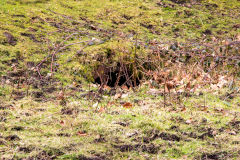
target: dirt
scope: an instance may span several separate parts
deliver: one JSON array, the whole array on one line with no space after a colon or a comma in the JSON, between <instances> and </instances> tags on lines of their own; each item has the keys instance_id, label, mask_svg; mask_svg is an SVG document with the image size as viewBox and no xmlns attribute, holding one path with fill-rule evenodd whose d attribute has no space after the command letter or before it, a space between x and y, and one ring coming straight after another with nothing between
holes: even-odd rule
<instances>
[{"instance_id":1,"label":"dirt","mask_svg":"<svg viewBox=\"0 0 240 160\"><path fill-rule=\"evenodd\" d=\"M10 129L13 131L23 131L24 129L24 127L20 126L15 126Z\"/></svg>"},{"instance_id":2,"label":"dirt","mask_svg":"<svg viewBox=\"0 0 240 160\"><path fill-rule=\"evenodd\" d=\"M39 42L41 41L37 40L36 36L34 34L28 33L21 33L22 36L28 37L34 42Z\"/></svg>"},{"instance_id":3,"label":"dirt","mask_svg":"<svg viewBox=\"0 0 240 160\"><path fill-rule=\"evenodd\" d=\"M6 145L6 141L0 138L0 145Z\"/></svg>"},{"instance_id":4,"label":"dirt","mask_svg":"<svg viewBox=\"0 0 240 160\"><path fill-rule=\"evenodd\" d=\"M130 123L128 122L116 122L113 124L117 124L122 126L125 127L129 126Z\"/></svg>"},{"instance_id":5,"label":"dirt","mask_svg":"<svg viewBox=\"0 0 240 160\"><path fill-rule=\"evenodd\" d=\"M236 28L236 29L240 28L240 24L236 24L232 26L234 27L232 28Z\"/></svg>"},{"instance_id":6,"label":"dirt","mask_svg":"<svg viewBox=\"0 0 240 160\"><path fill-rule=\"evenodd\" d=\"M159 136L160 138L164 140L175 141L179 141L182 139L180 137L174 134L166 133L167 132L162 132Z\"/></svg>"},{"instance_id":7,"label":"dirt","mask_svg":"<svg viewBox=\"0 0 240 160\"><path fill-rule=\"evenodd\" d=\"M9 77L19 77L24 76L25 71L23 70L18 70L14 71L10 71L8 74Z\"/></svg>"},{"instance_id":8,"label":"dirt","mask_svg":"<svg viewBox=\"0 0 240 160\"><path fill-rule=\"evenodd\" d=\"M105 140L104 135L99 135L96 139L95 138L93 142L97 143L106 142L106 138Z\"/></svg>"},{"instance_id":9,"label":"dirt","mask_svg":"<svg viewBox=\"0 0 240 160\"><path fill-rule=\"evenodd\" d=\"M207 29L201 33L203 33L203 34L207 35L211 35L212 33L213 32L209 29Z\"/></svg>"},{"instance_id":10,"label":"dirt","mask_svg":"<svg viewBox=\"0 0 240 160\"><path fill-rule=\"evenodd\" d=\"M5 136L5 140L12 141L17 141L21 139L16 135L10 135L6 137Z\"/></svg>"},{"instance_id":11,"label":"dirt","mask_svg":"<svg viewBox=\"0 0 240 160\"><path fill-rule=\"evenodd\" d=\"M26 16L22 14L15 14L11 16L16 17L26 18Z\"/></svg>"},{"instance_id":12,"label":"dirt","mask_svg":"<svg viewBox=\"0 0 240 160\"><path fill-rule=\"evenodd\" d=\"M148 143L156 139L160 138L164 140L173 141L180 141L181 139L180 137L174 134L169 133L165 132L160 132L159 130L155 130L155 129L151 131L150 131L146 137L138 138L140 141L142 138L143 142Z\"/></svg>"},{"instance_id":13,"label":"dirt","mask_svg":"<svg viewBox=\"0 0 240 160\"><path fill-rule=\"evenodd\" d=\"M233 127L235 129L239 131L240 129L240 121L233 121L229 122L229 125Z\"/></svg>"},{"instance_id":14,"label":"dirt","mask_svg":"<svg viewBox=\"0 0 240 160\"><path fill-rule=\"evenodd\" d=\"M212 138L216 136L217 132L214 128L208 127L197 127L196 130L196 134L198 132L199 133L203 133L199 135L198 136L199 139L204 139L208 137Z\"/></svg>"},{"instance_id":15,"label":"dirt","mask_svg":"<svg viewBox=\"0 0 240 160\"><path fill-rule=\"evenodd\" d=\"M7 119L5 118L6 117L0 114L0 122L6 122Z\"/></svg>"},{"instance_id":16,"label":"dirt","mask_svg":"<svg viewBox=\"0 0 240 160\"><path fill-rule=\"evenodd\" d=\"M49 148L51 149L39 151L36 155L32 156L29 157L24 160L28 160L39 159L44 160L53 160L57 158L57 156L63 155L65 153L61 151L61 150L53 148ZM33 146L29 146L27 147L20 147L19 150L20 152L20 150L26 153L30 153L34 148Z\"/></svg>"},{"instance_id":17,"label":"dirt","mask_svg":"<svg viewBox=\"0 0 240 160\"><path fill-rule=\"evenodd\" d=\"M0 106L0 110L3 110L7 109L5 106Z\"/></svg>"},{"instance_id":18,"label":"dirt","mask_svg":"<svg viewBox=\"0 0 240 160\"><path fill-rule=\"evenodd\" d=\"M18 148L18 150L19 152L30 153L34 150L35 150L35 147L31 146L22 146Z\"/></svg>"},{"instance_id":19,"label":"dirt","mask_svg":"<svg viewBox=\"0 0 240 160\"><path fill-rule=\"evenodd\" d=\"M181 132L182 135L185 136L183 135L190 137L190 138L194 138L194 139L198 138L198 135L194 132Z\"/></svg>"},{"instance_id":20,"label":"dirt","mask_svg":"<svg viewBox=\"0 0 240 160\"><path fill-rule=\"evenodd\" d=\"M198 138L203 139L205 139L207 137L213 138L214 136L211 132L207 132L205 133L201 134L203 135L198 136Z\"/></svg>"},{"instance_id":21,"label":"dirt","mask_svg":"<svg viewBox=\"0 0 240 160\"><path fill-rule=\"evenodd\" d=\"M17 44L17 40L12 34L8 32L4 32L3 34L6 38L7 43L13 46L15 46Z\"/></svg>"},{"instance_id":22,"label":"dirt","mask_svg":"<svg viewBox=\"0 0 240 160\"><path fill-rule=\"evenodd\" d=\"M204 160L224 160L229 158L228 153L226 152L216 152L212 153L206 153L202 154L201 158L199 159Z\"/></svg>"},{"instance_id":23,"label":"dirt","mask_svg":"<svg viewBox=\"0 0 240 160\"><path fill-rule=\"evenodd\" d=\"M44 93L41 91L35 91L33 92L32 93L32 94L35 99L44 98Z\"/></svg>"},{"instance_id":24,"label":"dirt","mask_svg":"<svg viewBox=\"0 0 240 160\"><path fill-rule=\"evenodd\" d=\"M80 96L88 99L99 100L102 98L100 94L98 93L100 92L90 91L87 93L81 94Z\"/></svg>"},{"instance_id":25,"label":"dirt","mask_svg":"<svg viewBox=\"0 0 240 160\"><path fill-rule=\"evenodd\" d=\"M16 90L12 92L12 93L14 100L18 100L23 99L26 95L26 93L22 91L18 91Z\"/></svg>"},{"instance_id":26,"label":"dirt","mask_svg":"<svg viewBox=\"0 0 240 160\"><path fill-rule=\"evenodd\" d=\"M54 93L52 92L57 91L57 88L53 86L49 86L51 87L47 87L42 89L44 91L42 92L49 93Z\"/></svg>"},{"instance_id":27,"label":"dirt","mask_svg":"<svg viewBox=\"0 0 240 160\"><path fill-rule=\"evenodd\" d=\"M173 2L179 4L183 4L189 1L187 0L170 0Z\"/></svg>"},{"instance_id":28,"label":"dirt","mask_svg":"<svg viewBox=\"0 0 240 160\"><path fill-rule=\"evenodd\" d=\"M221 100L229 100L233 99L236 95L235 96L234 92L229 92L231 93L227 93L221 96L220 97Z\"/></svg>"},{"instance_id":29,"label":"dirt","mask_svg":"<svg viewBox=\"0 0 240 160\"><path fill-rule=\"evenodd\" d=\"M56 159L56 156L54 155L48 155L50 154L45 151L43 151L39 152L37 155L30 157L26 158L26 160L38 159L45 160L51 160Z\"/></svg>"},{"instance_id":30,"label":"dirt","mask_svg":"<svg viewBox=\"0 0 240 160\"><path fill-rule=\"evenodd\" d=\"M161 146L157 146L151 143L149 144L145 144L140 147L141 148L140 151L145 152L147 152L151 154L155 154L159 151L160 147Z\"/></svg>"},{"instance_id":31,"label":"dirt","mask_svg":"<svg viewBox=\"0 0 240 160\"><path fill-rule=\"evenodd\" d=\"M43 112L47 110L44 108L36 108L35 110L38 112Z\"/></svg>"},{"instance_id":32,"label":"dirt","mask_svg":"<svg viewBox=\"0 0 240 160\"><path fill-rule=\"evenodd\" d=\"M84 155L80 155L75 159L84 160L105 160L107 159L103 156L95 156L89 157Z\"/></svg>"},{"instance_id":33,"label":"dirt","mask_svg":"<svg viewBox=\"0 0 240 160\"><path fill-rule=\"evenodd\" d=\"M79 109L78 108L74 108L68 107L65 106L65 107L61 109L61 114L71 115L79 113Z\"/></svg>"},{"instance_id":34,"label":"dirt","mask_svg":"<svg viewBox=\"0 0 240 160\"><path fill-rule=\"evenodd\" d=\"M127 144L117 145L113 145L113 147L118 149L122 152L128 152L133 150L137 151L146 152L153 154L155 154L159 151L160 147L161 146L157 146L152 143L148 144L145 144L140 143L136 144Z\"/></svg>"},{"instance_id":35,"label":"dirt","mask_svg":"<svg viewBox=\"0 0 240 160\"><path fill-rule=\"evenodd\" d=\"M58 133L57 136L64 137L70 137L72 135L68 133Z\"/></svg>"}]
</instances>

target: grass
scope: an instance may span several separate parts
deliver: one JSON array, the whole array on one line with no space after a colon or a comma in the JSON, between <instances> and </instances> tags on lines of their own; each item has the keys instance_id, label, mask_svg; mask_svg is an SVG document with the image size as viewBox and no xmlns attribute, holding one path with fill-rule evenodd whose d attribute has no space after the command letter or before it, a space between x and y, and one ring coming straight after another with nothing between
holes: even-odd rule
<instances>
[{"instance_id":1,"label":"grass","mask_svg":"<svg viewBox=\"0 0 240 160\"><path fill-rule=\"evenodd\" d=\"M221 97L225 95L227 91L223 91L217 97L214 92L206 94L206 100L207 110L201 107L204 103L204 96L199 96L185 97L183 104L172 103L168 106L164 108L161 96L145 97L149 90L144 87L141 88L141 97L138 92L129 92L127 97L114 100L113 97L107 95L95 106L96 100L88 100L88 98L72 98L72 96L67 96L67 105L63 106L59 105L59 100L52 100L45 102L36 102L30 96L18 101L4 101L5 98L1 99L2 103L0 128L1 132L1 157L19 159L28 157L32 157L64 159L76 159L80 157L95 157L109 159L125 159L129 158L136 159L142 158L159 159L179 159L184 157L188 159L200 159L206 157L214 157L218 159L239 159L239 120L238 116L239 110L239 96L235 95L234 99L227 99L231 107L225 104ZM133 108L124 108L121 102L129 102L133 104ZM185 105L186 109L182 110L182 105ZM103 106L105 110L100 110Z\"/></svg>"},{"instance_id":2,"label":"grass","mask_svg":"<svg viewBox=\"0 0 240 160\"><path fill-rule=\"evenodd\" d=\"M73 33L79 33L63 44L67 44L89 40L93 38L104 44L94 43L83 50L87 56L76 56L76 52L82 49L85 44L75 45L67 48L57 55L54 66L59 71L54 75L64 83L68 83L68 80L78 79L80 81L86 76L91 79L89 74L100 61L94 58L105 56L108 51L119 52L127 55L132 54L128 52L123 48L124 42L130 42L138 37L138 39L147 42L156 39L163 43L186 42L205 39L209 40L213 37L220 39L234 39L239 32L239 27L233 27L240 23L238 10L240 6L239 1L235 0L226 1L222 0L214 1L206 0L196 3L190 3L186 1L182 4L178 4L168 0L160 1L155 0L149 1L135 0L131 1L125 0L114 1L108 0L85 0L81 1L67 0L34 0L36 1L22 0L17 1L9 0L1 1L0 12L1 16L0 29L0 37L1 75L6 75L11 68L8 62L20 59L18 66L20 68L26 69L27 64L32 63L36 65L42 61L48 54L53 53L55 47L67 37ZM9 45L3 33L7 32L13 35L16 41L16 46ZM41 72L45 76L49 71L49 58L42 68ZM118 63L119 55L117 54L113 61ZM138 54L143 53L148 54L148 50L142 50ZM82 76L82 78L74 75L74 73ZM134 42L127 45L134 46ZM120 47L119 51L113 47ZM84 57L86 63L82 63ZM112 61L111 65L115 65Z\"/></svg>"},{"instance_id":3,"label":"grass","mask_svg":"<svg viewBox=\"0 0 240 160\"><path fill-rule=\"evenodd\" d=\"M100 95L99 88L100 87L88 82L93 81L93 71L98 65L103 63L113 68L118 66L120 62L135 64L136 57L142 60L150 60L155 46L150 44L158 41L165 56L172 52L168 49L174 43L185 44L191 49L202 48L201 42L211 43L214 36L219 42L219 54L229 56L237 56L240 48L220 48L223 40L235 40L240 31L239 26L240 22L239 15L240 2L236 0L204 0L200 1L176 0L83 0L0 0L0 7L0 122L0 157L6 159L159 159L239 159L240 151L239 126L240 100L239 91L236 91L240 79L236 76L233 82L236 83L232 91L227 87L215 92L206 87L195 93L187 94L172 94L167 96L166 105L160 88L157 93L147 85L136 86L136 91L119 89L105 89ZM84 42L66 47L57 53L53 65L54 75L50 74L51 58L49 55L57 51L58 45L66 46L77 42ZM41 81L35 67L47 56L49 56L43 63L40 71L43 76ZM233 61L229 67L229 75L236 75L238 65L232 67ZM179 62L184 65L188 55L181 55ZM209 65L219 64L215 59L207 59ZM64 91L65 95L61 98L59 91ZM122 98L115 98L118 93L122 94ZM172 74L177 74L177 64ZM191 42L199 42L191 46L187 45ZM212 74L219 73L214 70ZM211 50L205 50L211 54ZM192 67L186 66L186 70ZM133 71L135 66L131 66ZM65 38L72 35L69 39Z\"/></svg>"}]
</instances>

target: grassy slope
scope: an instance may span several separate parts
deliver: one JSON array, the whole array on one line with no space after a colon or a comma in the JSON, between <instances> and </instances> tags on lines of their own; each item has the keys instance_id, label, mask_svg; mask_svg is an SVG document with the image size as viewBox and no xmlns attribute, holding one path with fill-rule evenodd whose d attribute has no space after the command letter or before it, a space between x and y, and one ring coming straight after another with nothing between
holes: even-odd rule
<instances>
[{"instance_id":1,"label":"grassy slope","mask_svg":"<svg viewBox=\"0 0 240 160\"><path fill-rule=\"evenodd\" d=\"M235 95L233 99L228 99L224 91L217 94L210 93L205 96L184 97L180 104L172 97L172 105L163 108L162 102L163 96L152 96L147 92L150 88L140 87L136 93L129 92L129 97L117 100L106 94L97 107L92 105L97 102L82 97L81 93L67 94L67 106L61 106L56 98L57 90L52 93L47 91L42 99L49 99L49 102L39 102L37 93L18 101L12 100L13 92L20 93L26 92L26 88L18 89L6 86L0 88L0 157L19 159L25 157L49 158L53 157L69 159L84 159L84 157L118 159L172 159L188 159L210 157L217 159L239 159L239 95ZM8 71L14 70L13 63L19 69L29 70L33 67L30 62L37 64L48 54L52 52L53 44L63 41L64 37L77 32L82 32L69 40L66 44L95 38L104 41L104 44L88 46L85 50L86 55L74 59L70 62L66 63L68 59L76 54L84 45L75 45L63 51L56 61L60 65L56 74L59 79L68 83L73 79L78 80L80 73L88 74L94 64L87 64L98 54L106 54L107 49L131 48L131 43L125 42L126 37L135 38L134 33L138 33L140 39L147 41L153 39L164 41L180 41L189 42L188 39L209 39L213 36L222 39L235 37L240 30L233 25L240 24L239 13L240 2L236 0L203 1L199 4L178 4L165 0L161 1L151 0L147 1L139 0L90 0L75 1L71 0L1 0L0 5L0 75L8 75ZM12 34L17 39L17 43L14 47L7 43L4 35L6 31ZM135 106L130 109L123 108L120 102L131 102ZM41 71L45 76L49 71L49 63L45 63ZM83 86L73 87L77 90L89 91ZM207 101L207 109L198 106L204 105L204 97ZM203 34L207 29L212 31L211 35ZM54 81L47 89L59 84ZM103 112L98 112L100 107L105 107Z\"/></svg>"},{"instance_id":2,"label":"grassy slope","mask_svg":"<svg viewBox=\"0 0 240 160\"><path fill-rule=\"evenodd\" d=\"M75 93L78 99L68 96L66 106L58 105L59 101L43 102L39 103L30 98L25 98L16 102L11 101L2 103L0 115L1 124L0 129L1 133L0 138L0 153L1 157L19 159L25 157L29 157L48 158L55 157L59 159L93 158L112 159L178 159L182 158L189 159L200 159L214 157L213 159L239 159L239 111L239 95L232 94L233 98L229 99L225 91L208 93L201 96L185 97L180 105L172 94L171 100L172 104L163 108L163 97L154 95L153 91L149 92L145 85L137 90L139 91L134 93L130 91L127 92L128 96L117 100L106 94L104 99L97 105L93 105L96 101L89 100L80 96L82 93ZM123 102L129 102L133 104L133 108L125 108L120 104ZM207 108L202 107L204 104L204 97L206 101Z\"/></svg>"},{"instance_id":3,"label":"grassy slope","mask_svg":"<svg viewBox=\"0 0 240 160\"><path fill-rule=\"evenodd\" d=\"M118 44L120 39L126 40L135 38L134 34L138 33L138 38L146 42L150 40L155 39L165 42L169 41L190 42L189 39L195 40L208 39L214 36L221 39L234 38L240 30L235 26L240 24L239 13L240 3L236 0L203 1L200 3L191 3L177 4L167 0L161 1L153 0L149 1L133 0L134 1L120 0L113 1L105 0L78 1L68 0L36 0L32 1L28 0L20 0L18 1L8 0L1 1L0 18L0 45L1 67L0 74L5 75L7 70L10 70L10 66L6 65L10 60L21 59L18 66L26 69L26 64L32 62L36 65L48 54L53 52L54 47L61 42L72 33L82 32L64 43L67 44L77 42L87 40L95 38L105 43L101 45L91 45L86 48L87 56L75 58L70 63L66 63L69 58L75 55L77 51L81 49L83 45L74 45L61 52L63 53L57 58L57 63L61 65L58 68L62 73L56 77L65 77L66 81L69 77L76 78L72 76L74 71L77 73L86 74L94 65L92 61L98 61L94 58L98 54L106 54L106 48L114 49L124 44ZM12 46L6 43L6 39L3 33L7 31L12 34L17 41L17 46ZM42 71L44 73L49 72L49 66L48 63ZM87 62L90 61L91 65L82 65L82 58Z\"/></svg>"}]
</instances>

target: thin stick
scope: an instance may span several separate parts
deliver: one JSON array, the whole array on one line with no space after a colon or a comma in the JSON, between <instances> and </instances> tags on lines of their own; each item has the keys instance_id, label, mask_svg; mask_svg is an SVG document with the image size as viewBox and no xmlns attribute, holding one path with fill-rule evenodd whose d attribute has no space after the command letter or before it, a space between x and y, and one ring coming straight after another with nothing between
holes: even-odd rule
<instances>
[{"instance_id":1,"label":"thin stick","mask_svg":"<svg viewBox=\"0 0 240 160\"><path fill-rule=\"evenodd\" d=\"M164 109L166 106L166 78L165 76L164 87Z\"/></svg>"}]
</instances>

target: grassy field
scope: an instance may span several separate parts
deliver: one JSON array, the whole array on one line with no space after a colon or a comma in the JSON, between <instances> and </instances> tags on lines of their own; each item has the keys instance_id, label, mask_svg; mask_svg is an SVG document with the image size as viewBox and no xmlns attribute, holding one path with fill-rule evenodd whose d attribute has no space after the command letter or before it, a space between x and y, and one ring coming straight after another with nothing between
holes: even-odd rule
<instances>
[{"instance_id":1,"label":"grassy field","mask_svg":"<svg viewBox=\"0 0 240 160\"><path fill-rule=\"evenodd\" d=\"M123 159L139 160L144 159L187 159L212 160L240 159L240 78L240 51L238 45L240 41L240 0L94 0L0 0L0 159L15 160L24 160L41 159L45 160L58 159L102 160ZM137 87L133 88L126 77L123 85L110 88L110 86L97 84L94 75L101 64L118 71L109 72L116 74L142 75ZM168 82L163 82L161 77L167 73ZM147 61L158 60L151 65ZM125 67L127 71L121 71Z\"/></svg>"},{"instance_id":2,"label":"grassy field","mask_svg":"<svg viewBox=\"0 0 240 160\"><path fill-rule=\"evenodd\" d=\"M167 105L163 106L163 98L157 89L151 89L144 85L138 88L137 92L130 91L116 90L123 95L116 100L116 96L111 96L112 90L106 91L101 99L93 94L97 90L96 86L91 86L91 95L86 88L82 87L75 88L74 94L70 91L66 92L65 101L64 105L54 97L58 97L57 93L53 94L45 98L45 102L40 102L30 97L26 97L18 101L6 101L9 97L1 100L0 113L0 129L1 133L0 138L0 152L1 158L10 159L20 159L24 158L31 159L105 159L219 159L239 159L240 155L239 142L240 130L239 107L240 103L239 94L226 90L218 91L207 93L201 92L187 96L172 94L171 99L167 96ZM183 97L180 103L178 99L179 95Z\"/></svg>"},{"instance_id":3,"label":"grassy field","mask_svg":"<svg viewBox=\"0 0 240 160\"><path fill-rule=\"evenodd\" d=\"M236 0L222 0L212 1L208 0L198 1L190 1L186 0L178 1L174 1L162 0L164 1L152 0L147 1L139 0L83 0L81 1L68 0L2 0L0 7L0 63L0 75L6 75L8 71L12 71L11 64L17 62L17 67L25 70L37 65L48 55L56 51L57 46L61 44L64 46L74 43L80 43L65 48L56 55L54 66L59 71L54 75L65 83L74 79L81 80L83 76L90 77L88 73L92 71L97 64L102 63L108 63L99 60L102 56L106 57L109 52L118 52L113 59L108 65L116 65L121 54L132 54L131 46L134 46L136 38L143 43L143 46L148 47L152 41L160 41L166 49L170 45L177 42L188 43L196 41L208 41L214 38L218 40L235 40L240 31L239 26L240 22L239 15L240 2ZM41 72L45 76L49 71L49 58L47 62L43 64ZM141 47L140 49L148 56L148 48ZM76 54L83 50L87 54L82 55ZM6 32L12 35L6 39ZM145 55L139 51L140 56ZM71 34L72 37L66 40Z\"/></svg>"}]
</instances>

